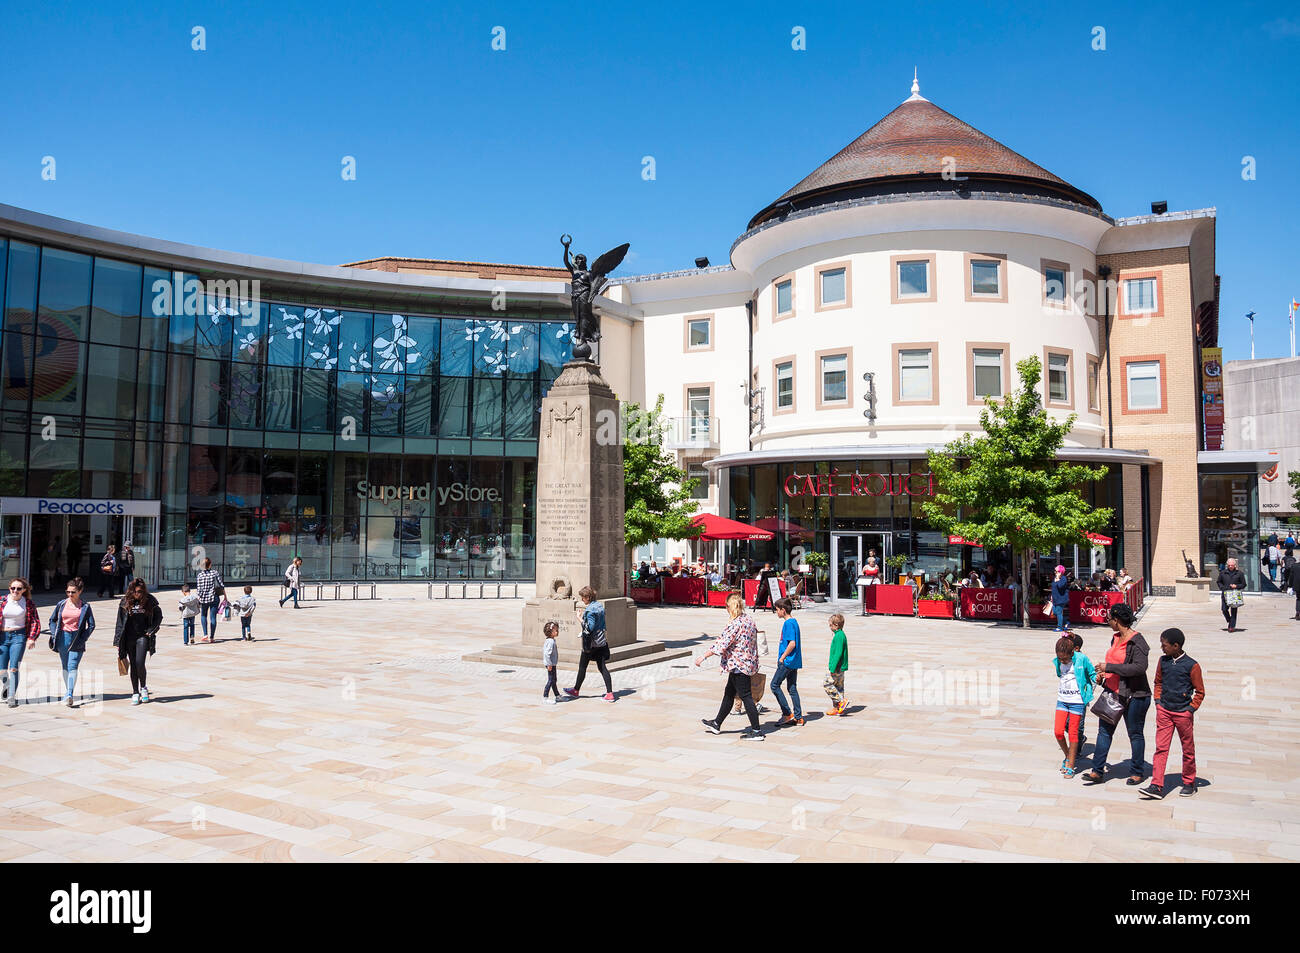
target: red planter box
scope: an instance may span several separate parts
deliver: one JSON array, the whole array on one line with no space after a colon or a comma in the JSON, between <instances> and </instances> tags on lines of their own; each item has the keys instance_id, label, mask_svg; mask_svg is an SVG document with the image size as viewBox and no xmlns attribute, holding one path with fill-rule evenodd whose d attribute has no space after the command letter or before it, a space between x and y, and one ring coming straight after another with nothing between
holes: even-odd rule
<instances>
[{"instance_id":1,"label":"red planter box","mask_svg":"<svg viewBox=\"0 0 1300 953\"><path fill-rule=\"evenodd\" d=\"M1117 591L1071 591L1068 617L1071 622L1078 623L1105 624L1110 607L1115 604L1126 601L1125 594Z\"/></svg>"},{"instance_id":2,"label":"red planter box","mask_svg":"<svg viewBox=\"0 0 1300 953\"><path fill-rule=\"evenodd\" d=\"M955 604L949 600L921 600L916 601L917 617L955 619Z\"/></svg>"},{"instance_id":3,"label":"red planter box","mask_svg":"<svg viewBox=\"0 0 1300 953\"><path fill-rule=\"evenodd\" d=\"M731 593L726 591L721 591L709 590L707 593L707 605L711 607L725 607L727 599Z\"/></svg>"},{"instance_id":4,"label":"red planter box","mask_svg":"<svg viewBox=\"0 0 1300 953\"><path fill-rule=\"evenodd\" d=\"M663 580L663 600L666 604L693 605L702 606L706 604L706 597L708 589L708 581L703 578L679 577L671 577Z\"/></svg>"},{"instance_id":5,"label":"red planter box","mask_svg":"<svg viewBox=\"0 0 1300 953\"><path fill-rule=\"evenodd\" d=\"M1050 623L1055 625L1055 616L1050 602L1045 602L1039 605L1031 605L1029 608L1029 617L1031 624L1036 623Z\"/></svg>"},{"instance_id":6,"label":"red planter box","mask_svg":"<svg viewBox=\"0 0 1300 953\"><path fill-rule=\"evenodd\" d=\"M864 612L871 613L914 615L913 594L913 587L905 585L871 585L862 588Z\"/></svg>"},{"instance_id":7,"label":"red planter box","mask_svg":"<svg viewBox=\"0 0 1300 953\"><path fill-rule=\"evenodd\" d=\"M631 597L634 602L644 604L657 604L660 600L660 591L658 587L637 587L635 586L630 589Z\"/></svg>"},{"instance_id":8,"label":"red planter box","mask_svg":"<svg viewBox=\"0 0 1300 953\"><path fill-rule=\"evenodd\" d=\"M759 580L753 579L744 579L742 585L745 605L750 608L754 607L759 585ZM778 580L781 597L787 597L787 587L784 579Z\"/></svg>"},{"instance_id":9,"label":"red planter box","mask_svg":"<svg viewBox=\"0 0 1300 953\"><path fill-rule=\"evenodd\" d=\"M1007 588L962 588L959 592L961 614L963 619L974 620L1011 620L1015 618L1015 605L1014 590Z\"/></svg>"}]
</instances>

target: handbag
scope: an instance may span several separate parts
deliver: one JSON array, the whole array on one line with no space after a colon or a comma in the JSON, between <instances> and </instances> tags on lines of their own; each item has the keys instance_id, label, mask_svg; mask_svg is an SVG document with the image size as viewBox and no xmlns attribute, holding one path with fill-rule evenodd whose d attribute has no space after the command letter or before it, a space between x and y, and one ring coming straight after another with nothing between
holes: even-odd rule
<instances>
[{"instance_id":1,"label":"handbag","mask_svg":"<svg viewBox=\"0 0 1300 953\"><path fill-rule=\"evenodd\" d=\"M764 695L767 682L767 674L759 672L751 676L751 694L755 704L761 701Z\"/></svg>"},{"instance_id":2,"label":"handbag","mask_svg":"<svg viewBox=\"0 0 1300 953\"><path fill-rule=\"evenodd\" d=\"M118 674L124 676L129 673L129 665L127 659L119 656L117 663Z\"/></svg>"},{"instance_id":3,"label":"handbag","mask_svg":"<svg viewBox=\"0 0 1300 953\"><path fill-rule=\"evenodd\" d=\"M1244 603L1244 593L1240 590L1233 589L1224 591L1224 601L1227 606L1231 608L1236 608L1241 607Z\"/></svg>"},{"instance_id":4,"label":"handbag","mask_svg":"<svg viewBox=\"0 0 1300 953\"><path fill-rule=\"evenodd\" d=\"M1108 688L1103 687L1091 709L1098 718L1112 726L1116 725L1124 715L1126 707L1123 701L1116 692Z\"/></svg>"}]
</instances>

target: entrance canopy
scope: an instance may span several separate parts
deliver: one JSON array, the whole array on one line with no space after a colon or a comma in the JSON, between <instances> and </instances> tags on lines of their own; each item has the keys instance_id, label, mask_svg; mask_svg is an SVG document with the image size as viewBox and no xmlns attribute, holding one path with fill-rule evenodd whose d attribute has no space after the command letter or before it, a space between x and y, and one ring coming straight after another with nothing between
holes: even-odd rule
<instances>
[{"instance_id":1,"label":"entrance canopy","mask_svg":"<svg viewBox=\"0 0 1300 953\"><path fill-rule=\"evenodd\" d=\"M698 538L702 540L773 540L773 533L736 521L708 513L702 513L693 518L692 524L703 528L703 532Z\"/></svg>"}]
</instances>

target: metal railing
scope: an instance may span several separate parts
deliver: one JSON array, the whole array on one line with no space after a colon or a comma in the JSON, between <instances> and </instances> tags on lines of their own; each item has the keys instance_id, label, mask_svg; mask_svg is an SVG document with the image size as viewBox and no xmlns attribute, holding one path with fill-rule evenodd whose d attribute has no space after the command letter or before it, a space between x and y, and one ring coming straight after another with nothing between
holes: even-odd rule
<instances>
[{"instance_id":1,"label":"metal railing","mask_svg":"<svg viewBox=\"0 0 1300 953\"><path fill-rule=\"evenodd\" d=\"M719 419L713 416L664 417L664 445L669 449L715 449L719 447Z\"/></svg>"}]
</instances>

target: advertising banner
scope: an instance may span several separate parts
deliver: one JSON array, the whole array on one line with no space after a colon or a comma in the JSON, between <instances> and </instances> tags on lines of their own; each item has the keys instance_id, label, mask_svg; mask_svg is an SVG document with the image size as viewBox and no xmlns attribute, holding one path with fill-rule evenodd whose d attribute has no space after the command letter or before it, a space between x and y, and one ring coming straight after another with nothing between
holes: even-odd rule
<instances>
[{"instance_id":1,"label":"advertising banner","mask_svg":"<svg viewBox=\"0 0 1300 953\"><path fill-rule=\"evenodd\" d=\"M1203 418L1205 451L1221 451L1223 444L1224 416L1224 400L1222 358L1222 348L1201 348L1201 354Z\"/></svg>"},{"instance_id":2,"label":"advertising banner","mask_svg":"<svg viewBox=\"0 0 1300 953\"><path fill-rule=\"evenodd\" d=\"M1007 588L961 588L959 592L960 612L963 619L984 619L1007 620L1013 619L1015 614L1014 590Z\"/></svg>"}]
</instances>

